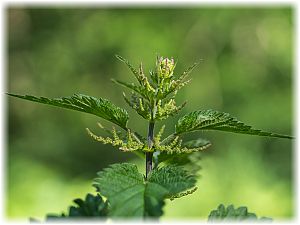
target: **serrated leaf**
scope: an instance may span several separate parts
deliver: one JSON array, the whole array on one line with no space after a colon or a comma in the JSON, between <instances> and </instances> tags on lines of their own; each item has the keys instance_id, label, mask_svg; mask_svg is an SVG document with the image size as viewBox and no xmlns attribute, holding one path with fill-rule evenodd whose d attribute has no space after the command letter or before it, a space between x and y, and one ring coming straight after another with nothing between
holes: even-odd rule
<instances>
[{"instance_id":1,"label":"serrated leaf","mask_svg":"<svg viewBox=\"0 0 300 225\"><path fill-rule=\"evenodd\" d=\"M193 174L197 175L201 169L201 158L202 152L183 153L177 154L169 154L165 152L159 152L156 157L157 157L157 164L163 163L167 165L171 165L184 166L185 170L189 171L192 175Z\"/></svg>"},{"instance_id":2,"label":"serrated leaf","mask_svg":"<svg viewBox=\"0 0 300 225\"><path fill-rule=\"evenodd\" d=\"M242 122L238 121L238 120L227 113L215 111L216 110L198 110L200 111L195 111L187 114L179 119L177 123L175 128L176 130L176 134L180 134L182 133L203 130L216 130L230 132L245 134L253 135L274 137L281 138L287 138L292 139L293 137L286 135L278 134L255 129L248 125L246 125Z\"/></svg>"},{"instance_id":3,"label":"serrated leaf","mask_svg":"<svg viewBox=\"0 0 300 225\"><path fill-rule=\"evenodd\" d=\"M168 195L171 196L179 193L194 187L194 186L196 182L196 178L194 175L190 174L185 170L181 167L173 165L169 165L164 167L153 170L153 171L150 176L149 181L150 182L156 183L162 186L167 190L168 190Z\"/></svg>"},{"instance_id":4,"label":"serrated leaf","mask_svg":"<svg viewBox=\"0 0 300 225\"><path fill-rule=\"evenodd\" d=\"M8 94L8 95L19 98L31 101L50 105L74 110L91 114L95 115L114 123L125 129L129 118L127 111L123 109L118 107L106 99L89 96L81 94L75 94L69 97L55 98L38 97L29 95Z\"/></svg>"},{"instance_id":5,"label":"serrated leaf","mask_svg":"<svg viewBox=\"0 0 300 225\"><path fill-rule=\"evenodd\" d=\"M185 171L178 167L173 166L156 169L151 172L148 180L145 180L143 175L139 173L136 165L125 163L120 164L114 164L104 170L98 173L98 177L95 180L95 185L102 195L106 196L111 206L110 216L115 217L134 217L138 218L147 217L156 217L161 216L163 212L162 209L164 205L164 199L194 186L196 180L193 176L189 176Z\"/></svg>"},{"instance_id":6,"label":"serrated leaf","mask_svg":"<svg viewBox=\"0 0 300 225\"><path fill-rule=\"evenodd\" d=\"M204 147L208 145L211 145L211 142L208 140L201 138L196 138L198 139L188 141L183 144L184 147L193 148L201 147L202 146Z\"/></svg>"},{"instance_id":7,"label":"serrated leaf","mask_svg":"<svg viewBox=\"0 0 300 225\"><path fill-rule=\"evenodd\" d=\"M263 217L259 219L257 217L254 213L249 213L247 207L242 207L236 208L235 209L233 205L230 205L226 207L222 204L220 204L216 210L211 211L211 212L208 218L208 222L216 222L229 221L233 222L244 221L257 221L255 220L262 221L267 221L269 222L273 220L271 218Z\"/></svg>"},{"instance_id":8,"label":"serrated leaf","mask_svg":"<svg viewBox=\"0 0 300 225\"><path fill-rule=\"evenodd\" d=\"M49 214L46 216L46 220L48 221L62 219L71 219L75 217L82 217L80 218L89 217L99 217L99 219L102 219L106 217L108 212L108 206L107 202L104 202L101 196L98 194L95 196L91 194L87 194L85 198L85 200L81 199L75 199L73 202L77 205L75 206L71 206L70 205L68 214L63 213L59 215L55 214Z\"/></svg>"},{"instance_id":9,"label":"serrated leaf","mask_svg":"<svg viewBox=\"0 0 300 225\"><path fill-rule=\"evenodd\" d=\"M159 216L162 214L163 196L166 190L159 186L155 187L155 184L145 184L143 175L138 172L136 165L125 163L120 164L114 164L98 173L98 178L95 179L95 185L99 190L101 194L108 198L111 207L110 216L113 217L134 217L155 216Z\"/></svg>"},{"instance_id":10,"label":"serrated leaf","mask_svg":"<svg viewBox=\"0 0 300 225\"><path fill-rule=\"evenodd\" d=\"M188 195L193 194L198 188L199 187L194 187L194 188L185 192L180 193L172 196L170 199L172 201L176 199L181 198Z\"/></svg>"}]
</instances>

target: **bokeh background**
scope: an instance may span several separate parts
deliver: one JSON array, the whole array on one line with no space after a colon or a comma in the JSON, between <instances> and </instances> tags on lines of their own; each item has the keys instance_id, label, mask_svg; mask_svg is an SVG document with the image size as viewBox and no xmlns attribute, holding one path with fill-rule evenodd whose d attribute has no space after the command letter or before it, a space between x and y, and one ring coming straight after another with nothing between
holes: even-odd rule
<instances>
[{"instance_id":1,"label":"bokeh background","mask_svg":"<svg viewBox=\"0 0 300 225\"><path fill-rule=\"evenodd\" d=\"M283 134L293 134L293 118L294 16L293 7L237 7L233 6L170 8L157 7L139 8L127 8L89 7L67 8L60 7L46 8L19 6L7 6L6 10L7 34L7 92L52 97L70 96L74 93L80 93L107 98L121 107L127 107L121 96L123 89L109 81L112 77L130 81L135 81L129 70L113 56L118 53L136 65L143 62L147 71L154 67L157 54L177 59L177 75L200 58L204 61L192 73L193 81L178 94L178 102L188 99L188 103L181 115L192 110L211 108L228 112L254 127ZM59 213L66 210L74 198L84 197L87 192L95 193L91 183L97 172L112 163L128 161L136 163L144 170L143 161L132 154L122 153L111 147L95 142L85 133L86 126L103 135L102 130L97 130L96 122L100 121L107 126L111 125L94 116L33 103L7 97L8 136L6 156L6 216L11 219L43 218L46 213ZM163 220L177 219L205 219L210 211L221 203L248 206L250 211L279 220L291 219L294 215L294 186L293 141L217 132L194 133L213 141L213 146L203 154L197 192L190 196L167 203ZM147 123L137 116L132 110L128 108L131 118L129 125L146 135ZM167 132L173 131L178 116L167 121Z\"/></svg>"}]
</instances>

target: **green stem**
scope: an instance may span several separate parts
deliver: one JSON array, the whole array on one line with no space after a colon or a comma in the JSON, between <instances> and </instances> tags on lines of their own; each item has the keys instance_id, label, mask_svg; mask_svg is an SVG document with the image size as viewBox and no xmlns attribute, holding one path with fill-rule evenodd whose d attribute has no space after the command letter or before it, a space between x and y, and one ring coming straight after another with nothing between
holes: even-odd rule
<instances>
[{"instance_id":1,"label":"green stem","mask_svg":"<svg viewBox=\"0 0 300 225\"><path fill-rule=\"evenodd\" d=\"M154 122L151 121L149 122L148 133L147 139L148 143L148 147L150 150L153 146L154 134ZM148 178L148 174L152 171L152 164L153 152L146 152L146 179Z\"/></svg>"}]
</instances>

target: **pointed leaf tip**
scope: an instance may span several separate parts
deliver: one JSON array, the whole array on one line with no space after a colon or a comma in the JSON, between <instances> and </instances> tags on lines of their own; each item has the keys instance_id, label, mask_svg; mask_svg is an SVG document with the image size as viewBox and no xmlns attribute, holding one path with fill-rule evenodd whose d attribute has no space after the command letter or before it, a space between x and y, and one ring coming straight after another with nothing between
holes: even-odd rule
<instances>
[{"instance_id":1,"label":"pointed leaf tip","mask_svg":"<svg viewBox=\"0 0 300 225\"><path fill-rule=\"evenodd\" d=\"M190 132L202 130L216 130L237 133L252 135L272 137L282 138L293 139L294 137L286 135L278 134L264 131L257 129L252 128L251 126L247 125L233 117L230 114L213 110L198 110L200 111L195 111L187 114L179 119L175 127L176 133L179 134L187 132Z\"/></svg>"},{"instance_id":2,"label":"pointed leaf tip","mask_svg":"<svg viewBox=\"0 0 300 225\"><path fill-rule=\"evenodd\" d=\"M10 96L35 102L73 110L87 113L95 115L114 123L118 125L124 129L127 129L127 123L129 118L128 114L126 110L116 106L108 100L102 98L98 98L82 94L75 94L69 97L55 98L38 97L29 95L21 95L6 93Z\"/></svg>"}]
</instances>

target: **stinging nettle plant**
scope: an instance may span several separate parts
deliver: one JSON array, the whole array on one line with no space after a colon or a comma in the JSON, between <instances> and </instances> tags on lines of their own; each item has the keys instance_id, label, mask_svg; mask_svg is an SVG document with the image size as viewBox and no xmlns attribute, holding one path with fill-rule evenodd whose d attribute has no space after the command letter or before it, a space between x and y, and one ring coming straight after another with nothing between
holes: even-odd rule
<instances>
[{"instance_id":1,"label":"stinging nettle plant","mask_svg":"<svg viewBox=\"0 0 300 225\"><path fill-rule=\"evenodd\" d=\"M182 116L176 123L174 132L167 136L164 135L164 124L156 135L154 131L155 123L177 115L187 102L177 105L175 98L177 92L191 81L189 74L199 63L195 63L178 76L173 73L176 65L173 59L157 57L155 70L150 71L150 76L145 75L141 63L138 70L125 59L117 55L118 59L127 65L137 80L137 84L112 79L113 82L130 90L130 97L123 93L124 101L142 117L148 121L148 134L145 138L137 132L130 129L128 125L129 116L126 110L115 105L106 99L93 97L81 94L75 94L71 97L55 98L38 97L27 95L7 94L11 96L27 100L96 115L115 124L118 128L107 129L101 123L97 124L109 135L105 137L99 136L87 129L88 134L95 140L105 144L110 144L125 152L131 152L145 158L145 175L139 172L136 165L128 163L114 164L99 172L94 181L94 185L97 191L97 195L87 194L85 200L79 199L73 200L78 206L70 206L68 214L52 215L48 214L46 219L91 217L108 218L159 218L163 213L163 208L166 199L173 200L191 194L196 191L197 172L200 168L199 163L199 153L212 145L209 141L201 138L185 142L183 140L183 135L190 132L213 130L253 135L291 139L291 136L262 131L246 125L227 113L211 110L198 110ZM240 207L236 209L231 205L226 208L222 204L210 213L207 221L224 220L250 220L257 219L256 214L248 212L246 207Z\"/></svg>"}]
</instances>

